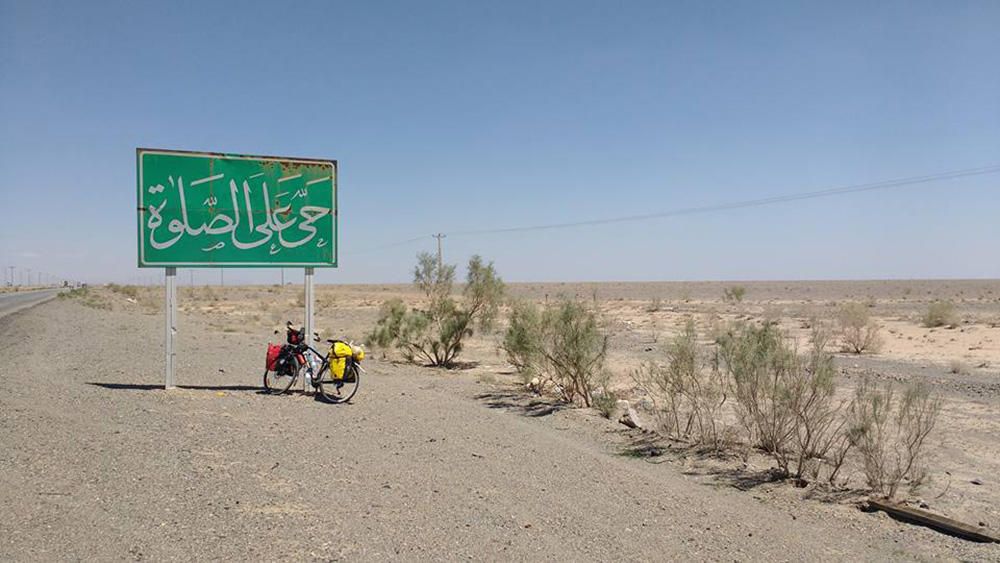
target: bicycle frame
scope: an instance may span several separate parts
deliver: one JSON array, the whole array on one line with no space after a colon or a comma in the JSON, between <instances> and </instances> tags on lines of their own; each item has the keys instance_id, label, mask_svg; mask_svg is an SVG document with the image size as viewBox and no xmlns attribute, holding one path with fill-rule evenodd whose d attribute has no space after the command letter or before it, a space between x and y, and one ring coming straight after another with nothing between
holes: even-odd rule
<instances>
[{"instance_id":1,"label":"bicycle frame","mask_svg":"<svg viewBox=\"0 0 1000 563\"><path fill-rule=\"evenodd\" d=\"M307 360L305 364L308 368L309 376L313 382L318 381L329 367L329 356L322 354L310 345L306 344L305 347L306 348L305 353L310 353L316 356L320 361L320 366L318 372L314 374L312 372L312 363Z\"/></svg>"},{"instance_id":2,"label":"bicycle frame","mask_svg":"<svg viewBox=\"0 0 1000 563\"><path fill-rule=\"evenodd\" d=\"M307 344L305 345L306 351L304 352L313 354L320 359L320 366L318 370L314 375L312 372L312 366L307 360L304 365L308 366L309 374L313 382L320 380L327 370L330 369L329 353L323 354L311 346ZM366 373L360 362L352 361L351 365L357 368L362 373Z\"/></svg>"}]
</instances>

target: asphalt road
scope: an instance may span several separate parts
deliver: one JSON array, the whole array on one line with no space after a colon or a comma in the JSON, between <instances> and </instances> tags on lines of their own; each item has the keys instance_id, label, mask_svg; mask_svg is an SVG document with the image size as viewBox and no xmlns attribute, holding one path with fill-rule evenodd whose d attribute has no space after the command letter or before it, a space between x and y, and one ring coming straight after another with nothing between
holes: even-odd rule
<instances>
[{"instance_id":1,"label":"asphalt road","mask_svg":"<svg viewBox=\"0 0 1000 563\"><path fill-rule=\"evenodd\" d=\"M55 297L63 289L45 289L40 290L0 294L0 317L37 305Z\"/></svg>"}]
</instances>

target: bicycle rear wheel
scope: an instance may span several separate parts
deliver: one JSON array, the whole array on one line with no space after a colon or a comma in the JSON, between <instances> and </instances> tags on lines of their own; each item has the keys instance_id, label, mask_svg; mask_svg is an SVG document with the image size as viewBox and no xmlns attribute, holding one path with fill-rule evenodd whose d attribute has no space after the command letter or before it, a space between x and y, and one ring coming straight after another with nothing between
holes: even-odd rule
<instances>
[{"instance_id":1,"label":"bicycle rear wheel","mask_svg":"<svg viewBox=\"0 0 1000 563\"><path fill-rule=\"evenodd\" d=\"M343 379L333 379L332 369L325 369L319 381L318 388L324 400L333 403L345 403L351 400L358 390L360 383L360 370L356 364L350 363L345 369Z\"/></svg>"},{"instance_id":2,"label":"bicycle rear wheel","mask_svg":"<svg viewBox=\"0 0 1000 563\"><path fill-rule=\"evenodd\" d=\"M297 378L297 374L299 370L298 361L293 357L288 360L293 364L280 371L269 370L265 370L263 380L263 384L266 391L271 394L283 394L291 388Z\"/></svg>"}]
</instances>

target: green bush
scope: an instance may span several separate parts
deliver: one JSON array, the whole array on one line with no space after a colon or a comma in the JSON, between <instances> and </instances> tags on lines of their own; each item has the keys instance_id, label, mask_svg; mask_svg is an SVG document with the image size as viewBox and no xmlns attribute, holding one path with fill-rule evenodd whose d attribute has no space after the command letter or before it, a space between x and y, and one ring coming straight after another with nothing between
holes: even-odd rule
<instances>
[{"instance_id":1,"label":"green bush","mask_svg":"<svg viewBox=\"0 0 1000 563\"><path fill-rule=\"evenodd\" d=\"M923 317L922 322L925 327L932 328L947 326L954 327L958 325L958 320L954 304L949 301L936 301L929 306L927 311Z\"/></svg>"},{"instance_id":2,"label":"green bush","mask_svg":"<svg viewBox=\"0 0 1000 563\"><path fill-rule=\"evenodd\" d=\"M89 287L85 286L73 289L67 292L63 292L58 295L62 299L73 299L78 301L83 305L94 309L105 310L112 310L112 306L110 302L104 298L95 291L91 291Z\"/></svg>"},{"instance_id":3,"label":"green bush","mask_svg":"<svg viewBox=\"0 0 1000 563\"><path fill-rule=\"evenodd\" d=\"M731 286L723 290L723 298L725 302L741 303L746 295L746 288L743 286Z\"/></svg>"},{"instance_id":4,"label":"green bush","mask_svg":"<svg viewBox=\"0 0 1000 563\"><path fill-rule=\"evenodd\" d=\"M880 329L877 323L871 317L868 307L861 303L849 303L842 305L838 313L837 322L843 350L856 354L861 354L867 352L877 352L881 345Z\"/></svg>"},{"instance_id":5,"label":"green bush","mask_svg":"<svg viewBox=\"0 0 1000 563\"><path fill-rule=\"evenodd\" d=\"M792 374L796 368L797 359L794 352L786 343L783 335L774 325L765 324L759 328L751 325L742 325L723 337L720 343L720 358L731 379L731 384L735 393L737 415L746 432L751 444L758 446L774 458L784 474L788 475L789 453L795 429L795 415L790 395Z\"/></svg>"},{"instance_id":6,"label":"green bush","mask_svg":"<svg viewBox=\"0 0 1000 563\"><path fill-rule=\"evenodd\" d=\"M497 276L492 262L486 265L478 255L469 260L467 277L461 304L452 295L455 266L438 264L434 256L421 252L414 273L414 282L424 293L427 300L426 308L408 310L400 300L384 303L374 329L368 339L370 343L384 347L395 346L408 361L425 361L433 366L451 367L461 352L463 340L472 335L475 322L484 330L491 326L504 293L503 281Z\"/></svg>"},{"instance_id":7,"label":"green bush","mask_svg":"<svg viewBox=\"0 0 1000 563\"><path fill-rule=\"evenodd\" d=\"M572 403L577 402L589 407L594 404L594 390L605 383L604 363L607 352L608 339L600 325L598 315L580 302L564 299L540 311L531 303L521 303L514 306L502 346L512 364L527 377L537 375L552 383L564 401Z\"/></svg>"},{"instance_id":8,"label":"green bush","mask_svg":"<svg viewBox=\"0 0 1000 563\"><path fill-rule=\"evenodd\" d=\"M525 382L529 381L536 375L535 370L541 360L541 314L537 306L529 301L517 301L512 303L507 330L504 334L500 348L505 354L509 363L514 366L518 373Z\"/></svg>"},{"instance_id":9,"label":"green bush","mask_svg":"<svg viewBox=\"0 0 1000 563\"><path fill-rule=\"evenodd\" d=\"M585 406L592 406L592 391L604 382L607 375L603 370L608 347L608 337L601 328L597 313L576 301L564 300L545 310L542 319L542 354L549 374L556 382L564 400L568 402L582 401Z\"/></svg>"},{"instance_id":10,"label":"green bush","mask_svg":"<svg viewBox=\"0 0 1000 563\"><path fill-rule=\"evenodd\" d=\"M81 299L87 297L90 293L88 287L84 286L80 287L74 288L68 291L61 292L57 295L59 299Z\"/></svg>"},{"instance_id":11,"label":"green bush","mask_svg":"<svg viewBox=\"0 0 1000 563\"><path fill-rule=\"evenodd\" d=\"M378 319L374 328L367 338L367 343L371 346L385 349L391 347L398 339L402 329L403 321L407 313L407 308L401 299L396 298L385 302L381 305Z\"/></svg>"},{"instance_id":12,"label":"green bush","mask_svg":"<svg viewBox=\"0 0 1000 563\"><path fill-rule=\"evenodd\" d=\"M721 338L719 344L720 363L729 375L736 402L736 413L752 444L759 447L774 459L783 475L797 478L816 477L824 459L835 447L843 443L839 438L844 427L838 407L834 402L835 384L835 369L832 356L825 350L829 335L820 330L813 331L811 351L801 357L783 333L773 323L760 326L740 325Z\"/></svg>"}]
</instances>

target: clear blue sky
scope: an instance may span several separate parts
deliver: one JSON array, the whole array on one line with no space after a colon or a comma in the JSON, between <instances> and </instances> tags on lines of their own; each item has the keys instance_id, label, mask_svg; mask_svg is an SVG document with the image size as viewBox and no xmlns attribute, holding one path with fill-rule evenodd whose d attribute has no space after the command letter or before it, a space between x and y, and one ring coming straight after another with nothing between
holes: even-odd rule
<instances>
[{"instance_id":1,"label":"clear blue sky","mask_svg":"<svg viewBox=\"0 0 1000 563\"><path fill-rule=\"evenodd\" d=\"M369 2L0 2L0 263L98 281L158 278L160 271L135 269L135 152L136 146L332 158L340 161L341 268L318 273L321 283L407 281L417 251L434 249L434 239L376 251L366 249L424 234L647 213L1000 163L1000 3L994 2ZM494 261L508 280L635 280L1000 277L1000 174L863 194L652 221L563 230L445 239L446 260L460 263L476 252ZM228 270L225 281L277 281L277 271ZM197 282L218 280L217 270L196 271Z\"/></svg>"}]
</instances>

